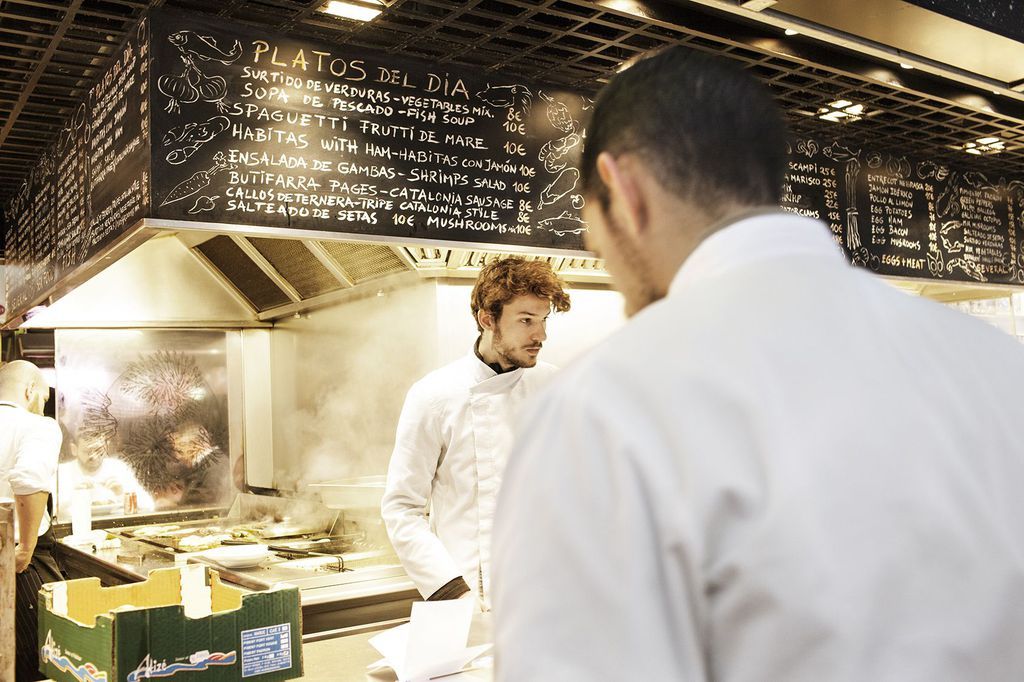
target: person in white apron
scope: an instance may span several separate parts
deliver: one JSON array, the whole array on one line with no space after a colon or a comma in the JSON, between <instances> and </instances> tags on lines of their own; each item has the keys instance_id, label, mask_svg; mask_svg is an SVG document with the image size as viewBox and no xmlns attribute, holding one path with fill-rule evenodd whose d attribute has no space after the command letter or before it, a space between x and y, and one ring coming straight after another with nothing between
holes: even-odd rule
<instances>
[{"instance_id":1,"label":"person in white apron","mask_svg":"<svg viewBox=\"0 0 1024 682\"><path fill-rule=\"evenodd\" d=\"M404 568L426 600L477 598L482 609L489 609L490 543L492 519L510 445L513 421L519 405L549 379L556 368L537 359L546 338L546 320L551 311L566 312L570 306L569 297L548 263L513 257L489 263L481 271L471 296L471 308L480 334L471 353L425 376L409 389L399 422L381 510L391 541Z\"/></svg>"},{"instance_id":2,"label":"person in white apron","mask_svg":"<svg viewBox=\"0 0 1024 682\"><path fill-rule=\"evenodd\" d=\"M63 579L52 552L54 543L51 521L52 506L51 499L55 486L56 472L62 436L57 421L43 415L44 405L49 396L49 388L40 370L28 361L16 360L0 367L0 501L13 500L15 509L16 546L15 553L16 588L15 635L17 650L15 665L15 682L44 679L39 670L36 609L39 590L42 584Z\"/></svg>"}]
</instances>

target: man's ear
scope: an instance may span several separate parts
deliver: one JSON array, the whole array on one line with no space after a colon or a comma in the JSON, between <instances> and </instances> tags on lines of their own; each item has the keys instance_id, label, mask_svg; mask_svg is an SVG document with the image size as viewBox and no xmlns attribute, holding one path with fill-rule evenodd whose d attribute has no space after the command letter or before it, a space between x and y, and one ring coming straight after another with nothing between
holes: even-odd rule
<instances>
[{"instance_id":1,"label":"man's ear","mask_svg":"<svg viewBox=\"0 0 1024 682\"><path fill-rule=\"evenodd\" d=\"M639 236L648 230L648 209L644 181L646 177L640 173L636 156L625 154L615 157L608 152L601 152L595 162L599 176L607 188L609 195L609 210L617 220L618 224L629 230L633 235Z\"/></svg>"},{"instance_id":2,"label":"man's ear","mask_svg":"<svg viewBox=\"0 0 1024 682\"><path fill-rule=\"evenodd\" d=\"M481 309L477 311L477 320L479 325L486 331L493 331L495 324L494 316L488 311Z\"/></svg>"}]
</instances>

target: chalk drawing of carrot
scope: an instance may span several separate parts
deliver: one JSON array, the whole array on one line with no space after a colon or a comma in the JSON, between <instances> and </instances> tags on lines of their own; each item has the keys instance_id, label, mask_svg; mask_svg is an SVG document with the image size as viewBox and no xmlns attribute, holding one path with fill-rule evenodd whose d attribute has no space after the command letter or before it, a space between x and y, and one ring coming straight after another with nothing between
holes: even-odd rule
<instances>
[{"instance_id":1,"label":"chalk drawing of carrot","mask_svg":"<svg viewBox=\"0 0 1024 682\"><path fill-rule=\"evenodd\" d=\"M232 170L236 168L236 164L226 162L223 152L218 152L214 157L215 164L209 169L199 171L177 185L171 190L160 205L164 206L189 197L206 188L216 174L224 170Z\"/></svg>"}]
</instances>

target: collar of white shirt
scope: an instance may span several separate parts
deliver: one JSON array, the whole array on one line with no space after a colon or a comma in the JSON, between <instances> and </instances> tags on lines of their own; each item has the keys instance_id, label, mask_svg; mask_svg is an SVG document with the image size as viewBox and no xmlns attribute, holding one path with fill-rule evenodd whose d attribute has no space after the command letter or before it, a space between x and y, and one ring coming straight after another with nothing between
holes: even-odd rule
<instances>
[{"instance_id":1,"label":"collar of white shirt","mask_svg":"<svg viewBox=\"0 0 1024 682\"><path fill-rule=\"evenodd\" d=\"M715 231L701 242L684 262L670 284L669 293L678 292L702 280L714 277L756 261L801 254L843 258L841 250L824 225L819 221L779 210L769 210L742 217Z\"/></svg>"}]
</instances>

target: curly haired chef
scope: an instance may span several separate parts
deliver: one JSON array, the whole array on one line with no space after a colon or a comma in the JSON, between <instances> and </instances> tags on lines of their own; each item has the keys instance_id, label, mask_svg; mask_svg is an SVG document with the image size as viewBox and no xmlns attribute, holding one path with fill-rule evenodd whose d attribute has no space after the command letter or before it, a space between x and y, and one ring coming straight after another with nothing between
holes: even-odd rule
<instances>
[{"instance_id":1,"label":"curly haired chef","mask_svg":"<svg viewBox=\"0 0 1024 682\"><path fill-rule=\"evenodd\" d=\"M519 406L551 377L556 367L537 360L546 336L546 323L550 313L569 311L570 298L547 262L512 257L488 263L481 271L471 296L471 310L480 333L472 352L424 377L409 389L399 422L381 510L392 544L405 569L423 597L428 600L476 598L481 608L490 609L490 542L493 513L511 442L512 425Z\"/></svg>"}]
</instances>

